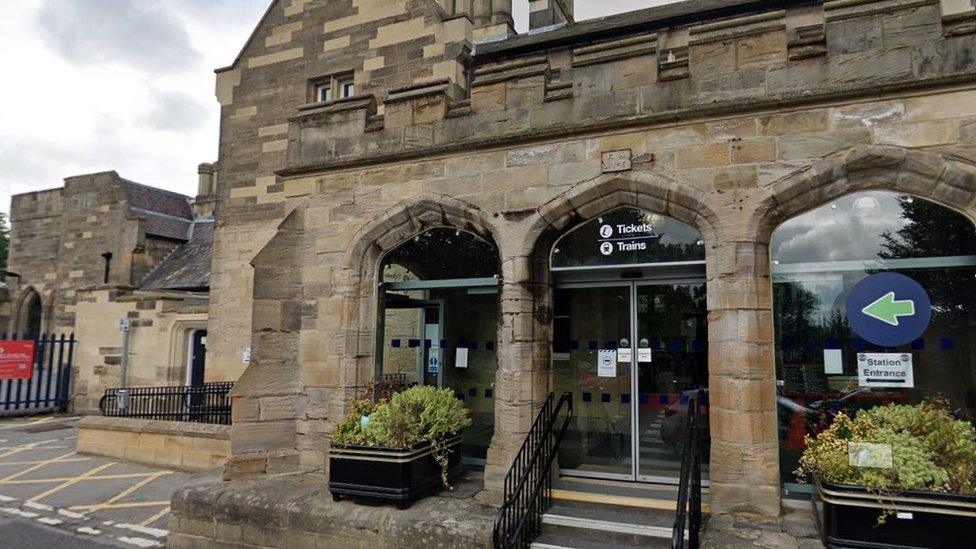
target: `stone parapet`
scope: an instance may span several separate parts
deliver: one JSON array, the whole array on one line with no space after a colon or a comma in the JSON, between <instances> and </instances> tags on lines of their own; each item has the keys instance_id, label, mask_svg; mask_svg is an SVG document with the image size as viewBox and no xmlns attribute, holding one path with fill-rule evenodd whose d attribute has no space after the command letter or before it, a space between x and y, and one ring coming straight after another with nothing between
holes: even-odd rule
<instances>
[{"instance_id":1,"label":"stone parapet","mask_svg":"<svg viewBox=\"0 0 976 549\"><path fill-rule=\"evenodd\" d=\"M213 469L222 465L230 451L230 426L183 422L157 421L129 418L89 416L79 420L77 449L79 453L101 456L150 466L189 471L201 471Z\"/></svg>"},{"instance_id":2,"label":"stone parapet","mask_svg":"<svg viewBox=\"0 0 976 549\"><path fill-rule=\"evenodd\" d=\"M421 500L405 511L391 506L363 506L347 501L333 502L324 477L316 475L275 476L257 481L225 483L212 476L199 476L175 494L171 503L172 515L169 527L168 547L175 549L211 547L267 548L322 547L383 548L412 548L455 547L492 548L494 508L479 503L468 493L446 494Z\"/></svg>"}]
</instances>

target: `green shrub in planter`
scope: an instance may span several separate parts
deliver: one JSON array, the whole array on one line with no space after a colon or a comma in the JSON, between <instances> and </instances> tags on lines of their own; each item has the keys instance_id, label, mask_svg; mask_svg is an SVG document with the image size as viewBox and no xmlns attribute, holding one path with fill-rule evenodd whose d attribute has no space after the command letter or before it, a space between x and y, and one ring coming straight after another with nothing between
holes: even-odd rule
<instances>
[{"instance_id":1,"label":"green shrub in planter","mask_svg":"<svg viewBox=\"0 0 976 549\"><path fill-rule=\"evenodd\" d=\"M432 387L415 387L374 404L369 400L357 402L351 412L335 427L330 456L330 490L336 500L347 497L394 501L401 507L407 507L418 498L431 494L441 486L449 488L449 479L461 472L460 432L471 425L470 413L451 390L438 390Z\"/></svg>"},{"instance_id":2,"label":"green shrub in planter","mask_svg":"<svg viewBox=\"0 0 976 549\"><path fill-rule=\"evenodd\" d=\"M806 436L807 446L796 474L803 481L808 473L818 475L829 483L862 487L878 492L902 490L963 494L973 494L976 490L976 431L971 423L955 419L943 400L931 400L918 405L888 405L860 411L853 418L841 412L830 427L814 437ZM856 467L850 464L849 443L870 443L891 445L891 468Z\"/></svg>"}]
</instances>

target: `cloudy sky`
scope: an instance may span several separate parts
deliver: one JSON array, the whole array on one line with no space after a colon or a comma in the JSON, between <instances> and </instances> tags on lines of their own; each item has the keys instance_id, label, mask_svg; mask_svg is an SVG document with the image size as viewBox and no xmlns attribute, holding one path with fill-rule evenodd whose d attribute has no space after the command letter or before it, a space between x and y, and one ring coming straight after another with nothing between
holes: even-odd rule
<instances>
[{"instance_id":1,"label":"cloudy sky","mask_svg":"<svg viewBox=\"0 0 976 549\"><path fill-rule=\"evenodd\" d=\"M9 195L60 186L65 176L115 169L126 178L188 194L196 192L196 164L216 160L219 109L213 95L214 69L231 63L271 0L0 0L0 33L5 39L0 54L4 85L0 86L0 211L9 212ZM667 0L576 0L577 19L586 19L671 2ZM516 0L518 27L526 26L528 0Z\"/></svg>"}]
</instances>

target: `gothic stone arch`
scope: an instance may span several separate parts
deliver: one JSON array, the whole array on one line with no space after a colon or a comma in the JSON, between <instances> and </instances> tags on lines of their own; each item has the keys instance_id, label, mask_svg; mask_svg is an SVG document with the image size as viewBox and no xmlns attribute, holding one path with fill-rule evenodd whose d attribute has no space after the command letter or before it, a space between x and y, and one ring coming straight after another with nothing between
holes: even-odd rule
<instances>
[{"instance_id":1,"label":"gothic stone arch","mask_svg":"<svg viewBox=\"0 0 976 549\"><path fill-rule=\"evenodd\" d=\"M613 209L630 206L669 216L694 226L700 231L708 247L714 238L715 213L704 201L703 191L661 175L647 172L634 172L626 175L608 174L575 186L536 209L508 216L503 222L501 244L503 283L501 293L501 318L499 338L499 368L496 377L496 430L488 456L486 483L489 487L498 487L540 408L550 391L551 361L552 282L549 263L550 250L558 238L572 228Z\"/></svg>"}]
</instances>

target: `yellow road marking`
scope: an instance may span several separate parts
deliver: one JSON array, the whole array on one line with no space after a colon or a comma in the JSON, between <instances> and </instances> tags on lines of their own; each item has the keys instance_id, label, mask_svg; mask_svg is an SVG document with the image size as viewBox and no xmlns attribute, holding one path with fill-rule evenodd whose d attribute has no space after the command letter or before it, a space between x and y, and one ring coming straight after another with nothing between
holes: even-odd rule
<instances>
[{"instance_id":1,"label":"yellow road marking","mask_svg":"<svg viewBox=\"0 0 976 549\"><path fill-rule=\"evenodd\" d=\"M30 443L23 445L9 448L7 452L0 454L0 458L6 457L25 451L33 449L49 449L50 447L39 448L40 444L45 444L49 442L55 442L59 439L52 439L48 440Z\"/></svg>"},{"instance_id":2,"label":"yellow road marking","mask_svg":"<svg viewBox=\"0 0 976 549\"><path fill-rule=\"evenodd\" d=\"M622 496L553 489L552 494L553 499L621 506L670 511L675 511L677 507L677 503L673 501L626 496ZM702 512L710 512L710 505L706 503L702 503Z\"/></svg>"},{"instance_id":3,"label":"yellow road marking","mask_svg":"<svg viewBox=\"0 0 976 549\"><path fill-rule=\"evenodd\" d=\"M98 466L76 477L72 478L49 490L31 498L26 501L36 502L64 489L85 480L107 468L116 464L113 462Z\"/></svg>"},{"instance_id":4,"label":"yellow road marking","mask_svg":"<svg viewBox=\"0 0 976 549\"><path fill-rule=\"evenodd\" d=\"M77 511L85 511L89 510L93 511L105 509L120 509L135 508L159 506L169 506L171 501L167 500L165 501L143 502L120 503L114 504L101 504L76 506L70 507L70 510Z\"/></svg>"},{"instance_id":5,"label":"yellow road marking","mask_svg":"<svg viewBox=\"0 0 976 549\"><path fill-rule=\"evenodd\" d=\"M0 426L0 430L6 430L24 427L36 425L48 422L53 420L53 417L47 417L32 422L22 423L4 426Z\"/></svg>"},{"instance_id":6,"label":"yellow road marking","mask_svg":"<svg viewBox=\"0 0 976 549\"><path fill-rule=\"evenodd\" d=\"M158 513L154 515L140 524L142 526L149 526L168 514L170 511L170 507L168 506Z\"/></svg>"},{"instance_id":7,"label":"yellow road marking","mask_svg":"<svg viewBox=\"0 0 976 549\"><path fill-rule=\"evenodd\" d=\"M24 461L4 462L0 461L0 466L8 466L17 465L21 466L26 465L33 465L41 463L41 461ZM66 459L59 461L59 463L67 463L76 462L87 461L91 459L90 457L78 457L80 458Z\"/></svg>"},{"instance_id":8,"label":"yellow road marking","mask_svg":"<svg viewBox=\"0 0 976 549\"><path fill-rule=\"evenodd\" d=\"M5 484L13 485L32 484L55 482L65 482L78 477L59 477L57 478L31 479L15 480L5 481L7 482L0 481L0 485ZM156 473L124 473L126 474L104 475L100 475L88 477L82 480L112 480L117 479L140 478L147 477Z\"/></svg>"},{"instance_id":9,"label":"yellow road marking","mask_svg":"<svg viewBox=\"0 0 976 549\"><path fill-rule=\"evenodd\" d=\"M76 454L73 450L72 452L47 460L42 461L28 468L0 479L0 484L6 483L14 479L41 468L47 465L58 462L63 459L76 455Z\"/></svg>"},{"instance_id":10,"label":"yellow road marking","mask_svg":"<svg viewBox=\"0 0 976 549\"><path fill-rule=\"evenodd\" d=\"M114 496L105 502L105 504L113 504L137 491L148 484L165 475L172 474L168 471L164 471L156 473L140 481L119 493Z\"/></svg>"}]
</instances>

